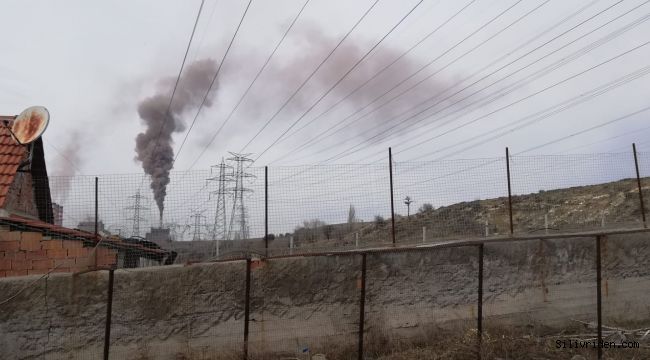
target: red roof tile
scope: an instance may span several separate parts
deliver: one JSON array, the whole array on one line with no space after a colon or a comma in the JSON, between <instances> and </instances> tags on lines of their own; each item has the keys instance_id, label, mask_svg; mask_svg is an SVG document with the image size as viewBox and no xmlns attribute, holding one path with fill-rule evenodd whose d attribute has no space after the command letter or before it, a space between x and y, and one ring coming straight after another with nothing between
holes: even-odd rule
<instances>
[{"instance_id":1,"label":"red roof tile","mask_svg":"<svg viewBox=\"0 0 650 360\"><path fill-rule=\"evenodd\" d=\"M12 137L8 130L4 126L0 126L0 207L3 207L9 187L12 183L19 165L23 158L25 157L27 150L26 146L18 144Z\"/></svg>"}]
</instances>

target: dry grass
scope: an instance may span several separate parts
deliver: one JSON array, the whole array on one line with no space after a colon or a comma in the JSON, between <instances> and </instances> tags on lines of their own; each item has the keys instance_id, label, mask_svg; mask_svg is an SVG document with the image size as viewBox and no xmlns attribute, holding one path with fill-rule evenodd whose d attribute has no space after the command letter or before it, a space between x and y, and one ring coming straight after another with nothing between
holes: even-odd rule
<instances>
[{"instance_id":1,"label":"dry grass","mask_svg":"<svg viewBox=\"0 0 650 360\"><path fill-rule=\"evenodd\" d=\"M364 358L380 360L472 360L477 358L477 341L476 330L467 328L445 329L431 327L420 330L418 334L407 339L395 333L381 332L381 328L370 329L365 335ZM562 359L571 360L596 358L597 350L593 348L583 349L557 348L556 339L568 340L580 338L584 339L584 328L577 326L565 330L560 334L548 332L542 336L543 329L534 329L538 334L533 334L530 328L489 328L484 331L481 350L481 359L522 360ZM356 338L350 340L348 344L329 342L311 349L311 354L324 354L327 360L357 360ZM201 360L216 359L229 360L240 359L242 354L238 351L219 351L195 348L175 355L177 360ZM647 341L641 341L641 349L603 349L604 359L611 360L636 359L650 359L650 348ZM310 360L309 354L283 353L255 354L251 348L251 360ZM135 358L141 360L154 359L147 354L152 350L144 346Z\"/></svg>"}]
</instances>

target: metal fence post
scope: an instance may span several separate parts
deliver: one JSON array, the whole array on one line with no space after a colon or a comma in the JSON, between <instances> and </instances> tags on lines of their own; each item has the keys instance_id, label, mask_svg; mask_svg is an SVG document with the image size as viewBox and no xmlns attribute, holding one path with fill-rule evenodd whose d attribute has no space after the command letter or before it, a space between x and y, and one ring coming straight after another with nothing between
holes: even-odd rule
<instances>
[{"instance_id":1,"label":"metal fence post","mask_svg":"<svg viewBox=\"0 0 650 360\"><path fill-rule=\"evenodd\" d=\"M393 179L393 174L392 163L393 165L392 156L392 150L390 146L389 148L389 167L390 189L391 212L391 214L392 230L391 228L392 234L392 241L393 247L396 243L395 230L395 223L394 202Z\"/></svg>"},{"instance_id":2,"label":"metal fence post","mask_svg":"<svg viewBox=\"0 0 650 360\"><path fill-rule=\"evenodd\" d=\"M264 238L265 244L265 253L268 258L268 239L269 235L268 230L268 168L269 167L265 166L265 183L264 181L265 187L265 234Z\"/></svg>"},{"instance_id":3,"label":"metal fence post","mask_svg":"<svg viewBox=\"0 0 650 360\"><path fill-rule=\"evenodd\" d=\"M110 338L111 325L112 311L113 293L114 285L114 269L110 269L109 272L108 286L107 305L105 327L105 331L104 354L104 360L109 360Z\"/></svg>"},{"instance_id":4,"label":"metal fence post","mask_svg":"<svg viewBox=\"0 0 650 360\"><path fill-rule=\"evenodd\" d=\"M98 177L95 177L95 215L94 230L94 234L96 238L98 235Z\"/></svg>"},{"instance_id":5,"label":"metal fence post","mask_svg":"<svg viewBox=\"0 0 650 360\"><path fill-rule=\"evenodd\" d=\"M249 328L250 302L251 265L251 259L247 257L246 262L246 276L245 291L245 295L244 322L244 338L243 359L246 360L248 359L248 350Z\"/></svg>"},{"instance_id":6,"label":"metal fence post","mask_svg":"<svg viewBox=\"0 0 650 360\"><path fill-rule=\"evenodd\" d=\"M646 219L644 202L642 190L638 160L637 152L635 143L633 143L633 149L636 172L637 182L639 192L640 208L641 211L643 224L644 228L647 228L647 224Z\"/></svg>"},{"instance_id":7,"label":"metal fence post","mask_svg":"<svg viewBox=\"0 0 650 360\"><path fill-rule=\"evenodd\" d=\"M94 234L95 242L96 240L98 245L99 243L98 232L98 177L95 177L95 209L94 230ZM96 248L93 252L94 264L95 268L97 268L97 253Z\"/></svg>"},{"instance_id":8,"label":"metal fence post","mask_svg":"<svg viewBox=\"0 0 650 360\"><path fill-rule=\"evenodd\" d=\"M507 146L506 149L506 162L507 172L508 194L508 206L509 216L510 234L512 235L514 232L513 218L512 201L511 182L510 165L509 150Z\"/></svg>"},{"instance_id":9,"label":"metal fence post","mask_svg":"<svg viewBox=\"0 0 650 360\"><path fill-rule=\"evenodd\" d=\"M598 344L597 348L598 356L598 360L602 359L602 293L602 275L601 252L601 235L596 236L596 260L597 294L597 332Z\"/></svg>"},{"instance_id":10,"label":"metal fence post","mask_svg":"<svg viewBox=\"0 0 650 360\"><path fill-rule=\"evenodd\" d=\"M483 329L482 325L483 311L483 278L484 256L484 245L482 242L478 247L478 279L477 314L477 355L478 359L481 359L482 337Z\"/></svg>"},{"instance_id":11,"label":"metal fence post","mask_svg":"<svg viewBox=\"0 0 650 360\"><path fill-rule=\"evenodd\" d=\"M361 283L360 286L359 317L358 347L358 360L363 360L364 340L365 311L365 301L366 279L366 253L362 253Z\"/></svg>"}]
</instances>

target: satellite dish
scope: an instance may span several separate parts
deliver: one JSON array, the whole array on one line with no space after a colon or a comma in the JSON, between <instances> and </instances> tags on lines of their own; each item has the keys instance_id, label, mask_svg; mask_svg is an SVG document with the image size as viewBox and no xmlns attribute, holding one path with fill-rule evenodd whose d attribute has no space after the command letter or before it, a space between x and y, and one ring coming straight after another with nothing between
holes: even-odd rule
<instances>
[{"instance_id":1,"label":"satellite dish","mask_svg":"<svg viewBox=\"0 0 650 360\"><path fill-rule=\"evenodd\" d=\"M18 143L23 144L28 144L38 139L43 134L47 127L49 122L49 112L45 107L39 106L33 106L26 109L13 120L10 131Z\"/></svg>"}]
</instances>

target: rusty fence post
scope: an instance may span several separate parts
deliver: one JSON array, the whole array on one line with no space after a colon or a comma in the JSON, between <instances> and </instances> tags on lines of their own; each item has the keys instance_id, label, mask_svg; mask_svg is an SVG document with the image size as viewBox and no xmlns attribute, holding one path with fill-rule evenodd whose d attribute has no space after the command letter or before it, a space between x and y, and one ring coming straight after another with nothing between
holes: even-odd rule
<instances>
[{"instance_id":1,"label":"rusty fence post","mask_svg":"<svg viewBox=\"0 0 650 360\"><path fill-rule=\"evenodd\" d=\"M248 360L248 350L249 328L250 302L250 296L251 274L251 261L250 257L246 259L246 270L245 293L245 297L244 320L244 335L243 358L244 360Z\"/></svg>"},{"instance_id":2,"label":"rusty fence post","mask_svg":"<svg viewBox=\"0 0 650 360\"><path fill-rule=\"evenodd\" d=\"M268 240L269 236L268 227L268 166L265 166L265 179L264 183L265 189L265 234L264 238L265 246L265 254L268 258Z\"/></svg>"},{"instance_id":3,"label":"rusty fence post","mask_svg":"<svg viewBox=\"0 0 650 360\"><path fill-rule=\"evenodd\" d=\"M98 235L98 177L95 177L95 214L94 229L94 233L96 239Z\"/></svg>"},{"instance_id":4,"label":"rusty fence post","mask_svg":"<svg viewBox=\"0 0 650 360\"><path fill-rule=\"evenodd\" d=\"M392 237L392 241L393 247L396 243L395 230L395 224L394 201L393 178L393 169L392 150L389 146L389 168L390 190L391 213L391 219L392 227L391 225Z\"/></svg>"},{"instance_id":5,"label":"rusty fence post","mask_svg":"<svg viewBox=\"0 0 650 360\"><path fill-rule=\"evenodd\" d=\"M509 149L510 148L506 147L506 166L507 174L508 196L508 204L509 218L510 234L512 235L514 232L513 218L512 201L511 183L510 162Z\"/></svg>"},{"instance_id":6,"label":"rusty fence post","mask_svg":"<svg viewBox=\"0 0 650 360\"><path fill-rule=\"evenodd\" d=\"M483 279L484 257L484 244L482 243L478 245L478 285L477 308L477 355L478 359L481 359L482 341L483 326L482 322L483 318Z\"/></svg>"},{"instance_id":7,"label":"rusty fence post","mask_svg":"<svg viewBox=\"0 0 650 360\"><path fill-rule=\"evenodd\" d=\"M104 360L109 360L110 339L112 312L113 293L114 287L114 269L110 269L109 272L108 286L107 303L106 315L105 328L104 355Z\"/></svg>"},{"instance_id":8,"label":"rusty fence post","mask_svg":"<svg viewBox=\"0 0 650 360\"><path fill-rule=\"evenodd\" d=\"M358 360L363 360L364 340L365 311L365 303L366 281L366 253L362 253L361 281L360 286L359 314L358 346Z\"/></svg>"},{"instance_id":9,"label":"rusty fence post","mask_svg":"<svg viewBox=\"0 0 650 360\"><path fill-rule=\"evenodd\" d=\"M647 223L646 219L644 202L642 190L640 174L638 160L637 152L635 143L632 144L633 148L633 149L635 165L637 182L639 193L640 206L640 210L642 215L642 219L644 228L647 228Z\"/></svg>"},{"instance_id":10,"label":"rusty fence post","mask_svg":"<svg viewBox=\"0 0 650 360\"><path fill-rule=\"evenodd\" d=\"M596 265L597 297L597 334L598 344L597 348L598 356L598 360L602 359L602 293L602 275L601 252L601 237L599 234L596 238Z\"/></svg>"}]
</instances>

